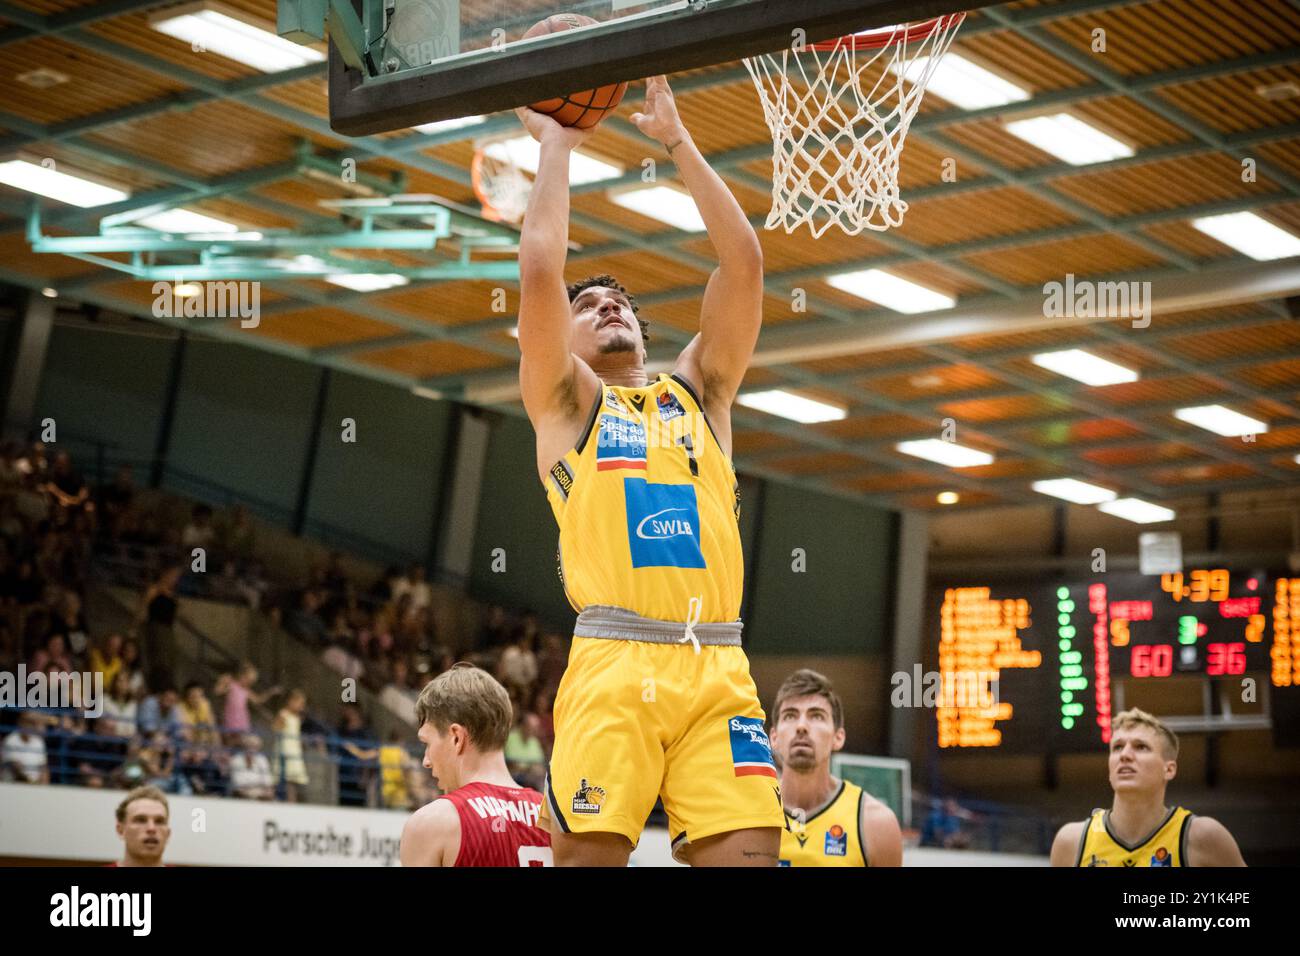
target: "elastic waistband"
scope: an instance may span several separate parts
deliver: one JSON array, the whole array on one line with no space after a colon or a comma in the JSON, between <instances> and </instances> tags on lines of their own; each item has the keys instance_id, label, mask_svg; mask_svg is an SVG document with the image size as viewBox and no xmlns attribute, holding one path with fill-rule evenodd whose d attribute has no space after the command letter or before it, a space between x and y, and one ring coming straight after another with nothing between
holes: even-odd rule
<instances>
[{"instance_id":1,"label":"elastic waistband","mask_svg":"<svg viewBox=\"0 0 1300 956\"><path fill-rule=\"evenodd\" d=\"M686 639L687 623L647 618L626 609L612 606L592 605L579 612L573 635L579 637L632 640L652 643L669 644L682 643ZM741 646L742 622L738 620L733 622L695 623L692 629L699 645Z\"/></svg>"}]
</instances>

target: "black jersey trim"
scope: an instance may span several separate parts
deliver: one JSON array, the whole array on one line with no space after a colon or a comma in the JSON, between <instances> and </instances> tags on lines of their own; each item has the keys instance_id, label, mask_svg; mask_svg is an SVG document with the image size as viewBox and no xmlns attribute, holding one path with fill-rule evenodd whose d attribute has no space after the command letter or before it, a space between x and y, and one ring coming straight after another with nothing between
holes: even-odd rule
<instances>
[{"instance_id":1,"label":"black jersey trim","mask_svg":"<svg viewBox=\"0 0 1300 956\"><path fill-rule=\"evenodd\" d=\"M567 834L571 832L555 798L552 780L548 769L545 780L545 793L552 812L562 831Z\"/></svg>"},{"instance_id":2,"label":"black jersey trim","mask_svg":"<svg viewBox=\"0 0 1300 956\"><path fill-rule=\"evenodd\" d=\"M1103 824L1107 834L1117 845L1129 852L1133 852L1141 848L1151 841L1169 822L1179 808L1175 806L1169 812L1163 820L1144 838L1132 845L1127 844L1116 836L1109 826L1109 817L1110 811L1106 810L1103 817Z\"/></svg>"},{"instance_id":3,"label":"black jersey trim","mask_svg":"<svg viewBox=\"0 0 1300 956\"><path fill-rule=\"evenodd\" d=\"M1188 844L1190 837L1190 830L1191 822L1195 815L1189 812L1180 827L1179 844L1179 865L1182 867L1190 867L1189 859L1187 854Z\"/></svg>"},{"instance_id":4,"label":"black jersey trim","mask_svg":"<svg viewBox=\"0 0 1300 956\"><path fill-rule=\"evenodd\" d=\"M709 420L703 404L698 394L690 383L680 375L675 372L669 375L670 379L676 382L685 389L699 410L711 435L719 449L722 447L716 431Z\"/></svg>"},{"instance_id":5,"label":"black jersey trim","mask_svg":"<svg viewBox=\"0 0 1300 956\"><path fill-rule=\"evenodd\" d=\"M583 431L578 442L573 449L576 454L581 454L589 438L592 429L604 399L605 386L602 382L599 390Z\"/></svg>"},{"instance_id":6,"label":"black jersey trim","mask_svg":"<svg viewBox=\"0 0 1300 956\"><path fill-rule=\"evenodd\" d=\"M1094 808L1090 813L1084 823L1082 834L1079 843L1075 867L1077 868L1082 866L1084 853L1093 822L1097 813L1100 812L1100 808Z\"/></svg>"},{"instance_id":7,"label":"black jersey trim","mask_svg":"<svg viewBox=\"0 0 1300 956\"><path fill-rule=\"evenodd\" d=\"M866 794L866 790L860 790L857 806L857 821L856 825L859 839L859 846L863 861L864 868L870 866L867 848L867 844L862 825L863 804Z\"/></svg>"},{"instance_id":8,"label":"black jersey trim","mask_svg":"<svg viewBox=\"0 0 1300 956\"><path fill-rule=\"evenodd\" d=\"M846 781L842 779L839 788L835 794L824 806L811 816L805 817L802 821L804 825L825 813L838 802L845 789ZM798 819L783 808L783 811L789 819L793 820Z\"/></svg>"}]
</instances>

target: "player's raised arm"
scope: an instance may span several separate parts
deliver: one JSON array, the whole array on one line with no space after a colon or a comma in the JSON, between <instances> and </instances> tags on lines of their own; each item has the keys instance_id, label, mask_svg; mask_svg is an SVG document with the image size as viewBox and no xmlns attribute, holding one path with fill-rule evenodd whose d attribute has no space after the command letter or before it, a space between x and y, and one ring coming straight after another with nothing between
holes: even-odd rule
<instances>
[{"instance_id":1,"label":"player's raised arm","mask_svg":"<svg viewBox=\"0 0 1300 956\"><path fill-rule=\"evenodd\" d=\"M661 142L668 151L703 220L719 264L708 281L701 309L701 334L683 351L683 364L696 375L693 384L702 389L704 402L711 407L729 407L742 381L759 333L762 317L762 252L758 237L731 191L709 164L694 143L679 116L665 76L648 78L645 109L630 118L643 133Z\"/></svg>"},{"instance_id":2,"label":"player's raised arm","mask_svg":"<svg viewBox=\"0 0 1300 956\"><path fill-rule=\"evenodd\" d=\"M516 113L540 146L539 165L525 215L519 249L520 301L518 340L522 355L520 374L521 391L525 407L534 425L572 397L575 361L571 353L572 318L564 280L564 268L567 255L569 207L569 167L571 150L588 136L590 132L562 127L549 117L524 107Z\"/></svg>"}]
</instances>

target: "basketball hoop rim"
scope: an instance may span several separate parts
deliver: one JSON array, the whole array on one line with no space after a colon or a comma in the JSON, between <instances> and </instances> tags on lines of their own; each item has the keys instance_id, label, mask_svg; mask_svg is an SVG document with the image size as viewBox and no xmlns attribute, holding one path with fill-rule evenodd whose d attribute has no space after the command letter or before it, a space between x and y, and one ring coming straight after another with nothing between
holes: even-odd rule
<instances>
[{"instance_id":1,"label":"basketball hoop rim","mask_svg":"<svg viewBox=\"0 0 1300 956\"><path fill-rule=\"evenodd\" d=\"M896 42L908 44L927 39L937 31L961 24L967 13L960 12L908 24L905 28L897 25L848 35L807 45L805 49L821 52L829 52L846 47L855 51L860 49L865 50L880 49Z\"/></svg>"}]
</instances>

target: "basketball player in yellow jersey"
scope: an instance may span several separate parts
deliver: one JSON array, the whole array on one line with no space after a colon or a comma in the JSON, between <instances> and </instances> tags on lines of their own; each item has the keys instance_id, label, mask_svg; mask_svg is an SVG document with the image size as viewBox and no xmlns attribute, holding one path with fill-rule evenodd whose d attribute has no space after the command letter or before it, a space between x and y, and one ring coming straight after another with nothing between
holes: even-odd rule
<instances>
[{"instance_id":1,"label":"basketball player in yellow jersey","mask_svg":"<svg viewBox=\"0 0 1300 956\"><path fill-rule=\"evenodd\" d=\"M1213 867L1246 865L1231 833L1221 824L1210 817L1196 816L1182 807L1165 806L1166 786L1176 775L1179 744L1176 735L1153 715L1131 708L1113 717L1108 776L1115 796L1110 810L1095 809L1085 821L1065 825L1057 834L1051 852L1052 866L1166 867L1179 866Z\"/></svg>"},{"instance_id":2,"label":"basketball player in yellow jersey","mask_svg":"<svg viewBox=\"0 0 1300 956\"><path fill-rule=\"evenodd\" d=\"M680 353L670 374L647 376L643 326L633 297L612 276L596 276L566 287L564 273L568 240L570 151L589 135L524 108L519 117L540 145L540 158L520 240L520 382L525 408L536 432L536 470L559 526L559 567L566 595L578 614L569 661L554 704L555 740L545 801L556 865L625 865L657 797L663 797L676 857L693 865L776 865L783 815L762 711L743 651L739 615L743 573L736 476L731 463L730 408L747 368L761 325L763 260L757 236L725 184L708 165L681 122L665 77L649 78L644 111L631 117L640 130L664 146L706 226L717 260L701 302L700 331Z\"/></svg>"},{"instance_id":3,"label":"basketball player in yellow jersey","mask_svg":"<svg viewBox=\"0 0 1300 956\"><path fill-rule=\"evenodd\" d=\"M892 809L853 784L830 775L831 754L843 748L845 737L841 700L826 677L808 668L791 673L778 690L773 707L771 743L781 772L781 792L788 825L781 835L780 866L901 867L902 843L900 828Z\"/></svg>"}]
</instances>

